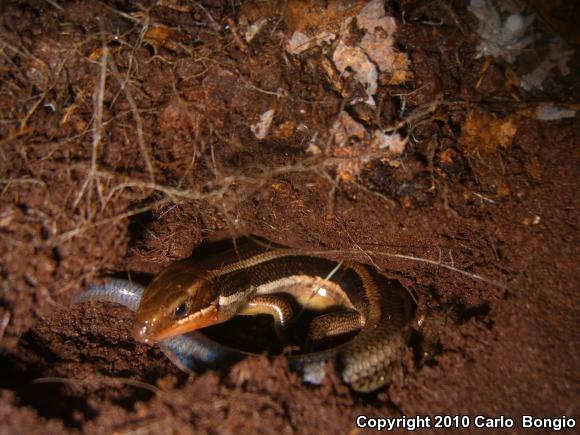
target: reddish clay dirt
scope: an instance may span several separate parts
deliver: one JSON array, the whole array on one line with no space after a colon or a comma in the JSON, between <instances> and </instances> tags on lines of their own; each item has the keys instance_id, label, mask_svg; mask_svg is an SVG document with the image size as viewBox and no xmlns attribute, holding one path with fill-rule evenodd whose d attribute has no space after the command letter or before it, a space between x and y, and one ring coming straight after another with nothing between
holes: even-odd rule
<instances>
[{"instance_id":1,"label":"reddish clay dirt","mask_svg":"<svg viewBox=\"0 0 580 435\"><path fill-rule=\"evenodd\" d=\"M513 433L522 433L520 415L579 418L580 393L578 231L580 116L543 121L533 114L542 102L578 110L580 99L578 53L568 60L569 73L554 69L539 88L524 91L517 82L546 56L551 29L538 19L536 44L513 63L479 55L478 22L462 2L395 1L386 3L385 12L396 19L395 47L409 57L411 75L403 85L381 76L374 109L355 101L362 88L350 78L329 72L330 46L318 46L295 56L284 51L294 30L332 29L339 20L356 15L365 2L253 1L65 2L31 1L3 2L0 14L0 162L2 198L0 205L0 433L322 433L357 433L356 416L477 415L514 417ZM337 256L373 264L417 293L418 311L438 345L425 361L418 340L409 340L389 387L368 397L354 394L332 372L321 387L306 386L288 368L284 356L248 358L227 370L185 375L156 348L136 343L130 336L132 314L124 308L108 304L69 305L72 297L91 283L114 274L140 274L145 280L171 262L190 256L204 241L251 234L286 246L342 252ZM330 131L342 109L368 131L396 126L409 140L402 155L365 155L364 141L333 148ZM268 135L259 140L251 129L270 108L276 112ZM245 39L249 25L264 21L253 40ZM336 164L344 154L355 171Z\"/></svg>"}]
</instances>

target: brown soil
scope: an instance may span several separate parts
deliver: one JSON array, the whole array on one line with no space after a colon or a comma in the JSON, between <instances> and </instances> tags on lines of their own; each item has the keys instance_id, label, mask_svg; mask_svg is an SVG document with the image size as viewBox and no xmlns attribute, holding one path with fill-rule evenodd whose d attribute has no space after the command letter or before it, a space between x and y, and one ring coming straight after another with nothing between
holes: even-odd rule
<instances>
[{"instance_id":1,"label":"brown soil","mask_svg":"<svg viewBox=\"0 0 580 435\"><path fill-rule=\"evenodd\" d=\"M363 104L344 104L359 91L354 81L323 74L328 54L318 47L296 57L283 52L294 29L331 26L321 2L289 1L287 8L257 1L61 2L2 2L0 17L0 162L2 198L0 205L0 433L124 432L231 433L354 433L356 415L383 416L453 414L498 416L579 417L580 392L578 230L580 116L545 122L532 116L538 103L551 102L579 108L578 54L569 61L569 75L554 70L539 90L524 92L515 81L545 57L549 30L538 23L539 41L514 64L477 56L477 21L460 2L389 1L385 11L398 20L397 47L410 56L412 79L402 86L381 82L373 111ZM89 283L116 273L153 274L174 260L188 257L202 243L226 235L255 235L288 246L342 251L341 257L373 264L418 293L418 309L439 345L425 362L413 340L407 345L390 386L371 397L355 395L332 373L321 388L307 387L288 369L284 357L247 359L228 370L185 375L156 348L135 343L130 336L132 314L123 308L105 304L67 305ZM312 154L306 150L315 133L325 140L342 106L368 129L387 128L403 120L401 134L410 136L404 156L360 159L361 172L340 173L335 154ZM249 128L270 108L276 112L269 136L259 141ZM269 17L251 43L242 38L247 25ZM317 11L324 19L307 23L302 11Z\"/></svg>"}]
</instances>

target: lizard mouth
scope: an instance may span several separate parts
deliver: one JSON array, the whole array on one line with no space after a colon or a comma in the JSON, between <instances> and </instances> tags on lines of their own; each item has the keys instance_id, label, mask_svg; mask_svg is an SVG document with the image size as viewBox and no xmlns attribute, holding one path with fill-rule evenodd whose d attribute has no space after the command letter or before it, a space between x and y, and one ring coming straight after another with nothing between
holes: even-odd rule
<instances>
[{"instance_id":1,"label":"lizard mouth","mask_svg":"<svg viewBox=\"0 0 580 435\"><path fill-rule=\"evenodd\" d=\"M153 344L165 339L220 323L218 316L218 311L215 305L210 306L189 315L180 320L170 319L168 320L155 318L142 321L136 321L132 336L138 341L144 343Z\"/></svg>"}]
</instances>

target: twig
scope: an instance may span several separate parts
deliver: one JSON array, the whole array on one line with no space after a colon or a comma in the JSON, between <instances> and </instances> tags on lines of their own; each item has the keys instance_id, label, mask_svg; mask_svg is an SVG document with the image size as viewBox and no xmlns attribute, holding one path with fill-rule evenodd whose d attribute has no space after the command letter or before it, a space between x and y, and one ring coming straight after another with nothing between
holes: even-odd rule
<instances>
[{"instance_id":1,"label":"twig","mask_svg":"<svg viewBox=\"0 0 580 435\"><path fill-rule=\"evenodd\" d=\"M56 3L56 1L50 0L44 0L56 9L60 11L61 12L65 11L64 10L61 6Z\"/></svg>"},{"instance_id":2,"label":"twig","mask_svg":"<svg viewBox=\"0 0 580 435\"><path fill-rule=\"evenodd\" d=\"M108 48L104 40L102 44L101 64L99 80L94 101L94 109L95 113L94 122L95 126L93 130L91 165L90 171L73 204L73 208L76 208L83 196L86 190L91 187L97 168L98 148L102 138L103 126L102 120L103 116L104 95L107 75Z\"/></svg>"},{"instance_id":3,"label":"twig","mask_svg":"<svg viewBox=\"0 0 580 435\"><path fill-rule=\"evenodd\" d=\"M122 80L121 76L114 61L111 59L110 65L114 75L124 92L131 109L136 124L138 144L147 170L151 181L153 184L155 181L154 169L145 144L143 132L143 125L142 120L139 114L139 110L128 86L126 86L126 82Z\"/></svg>"},{"instance_id":4,"label":"twig","mask_svg":"<svg viewBox=\"0 0 580 435\"><path fill-rule=\"evenodd\" d=\"M57 377L41 377L33 380L33 384L54 383L59 383L75 385L87 385L91 386L96 384L113 385L118 384L127 385L146 390L156 394L164 393L162 392L164 391L150 384L135 380L126 378L112 377L91 377L84 379L80 379Z\"/></svg>"},{"instance_id":5,"label":"twig","mask_svg":"<svg viewBox=\"0 0 580 435\"><path fill-rule=\"evenodd\" d=\"M0 322L0 342L2 341L5 333L5 331L10 321L11 317L11 316L10 312L5 312L2 314L2 318Z\"/></svg>"},{"instance_id":6,"label":"twig","mask_svg":"<svg viewBox=\"0 0 580 435\"><path fill-rule=\"evenodd\" d=\"M192 4L196 7L204 12L208 18L211 24L214 31L218 32L220 31L220 27L211 14L207 9L196 1L193 1Z\"/></svg>"},{"instance_id":7,"label":"twig","mask_svg":"<svg viewBox=\"0 0 580 435\"><path fill-rule=\"evenodd\" d=\"M386 257L397 258L434 265L463 275L471 279L489 284L502 289L508 286L504 283L498 282L477 274L471 273L461 269L442 263L440 260L436 261L425 258L402 254L394 253L389 253L371 250L364 250L365 255L374 255L382 257ZM316 255L329 255L352 254L361 254L360 250L309 250L308 253ZM267 248L272 248L258 239L254 237L248 237L256 243Z\"/></svg>"},{"instance_id":8,"label":"twig","mask_svg":"<svg viewBox=\"0 0 580 435\"><path fill-rule=\"evenodd\" d=\"M385 257L398 258L417 262L421 262L437 266L461 274L474 280L484 282L499 288L505 288L506 284L489 279L480 275L468 272L441 262L419 257L409 255L393 253L389 253L367 250L365 253ZM359 251L354 251L336 250L334 251L328 251L312 252L316 254L328 254L351 253L359 253Z\"/></svg>"}]
</instances>

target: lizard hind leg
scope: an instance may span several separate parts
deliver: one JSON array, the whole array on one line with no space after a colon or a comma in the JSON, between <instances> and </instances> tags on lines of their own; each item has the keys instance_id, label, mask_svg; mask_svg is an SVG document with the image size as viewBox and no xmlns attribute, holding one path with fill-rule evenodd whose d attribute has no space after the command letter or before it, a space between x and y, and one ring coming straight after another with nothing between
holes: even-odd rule
<instances>
[{"instance_id":1,"label":"lizard hind leg","mask_svg":"<svg viewBox=\"0 0 580 435\"><path fill-rule=\"evenodd\" d=\"M339 311L320 315L313 319L309 325L305 348L306 352L311 352L319 350L323 347L328 347L337 342L342 340L346 335L354 334L364 326L364 319L362 315L356 311Z\"/></svg>"}]
</instances>

